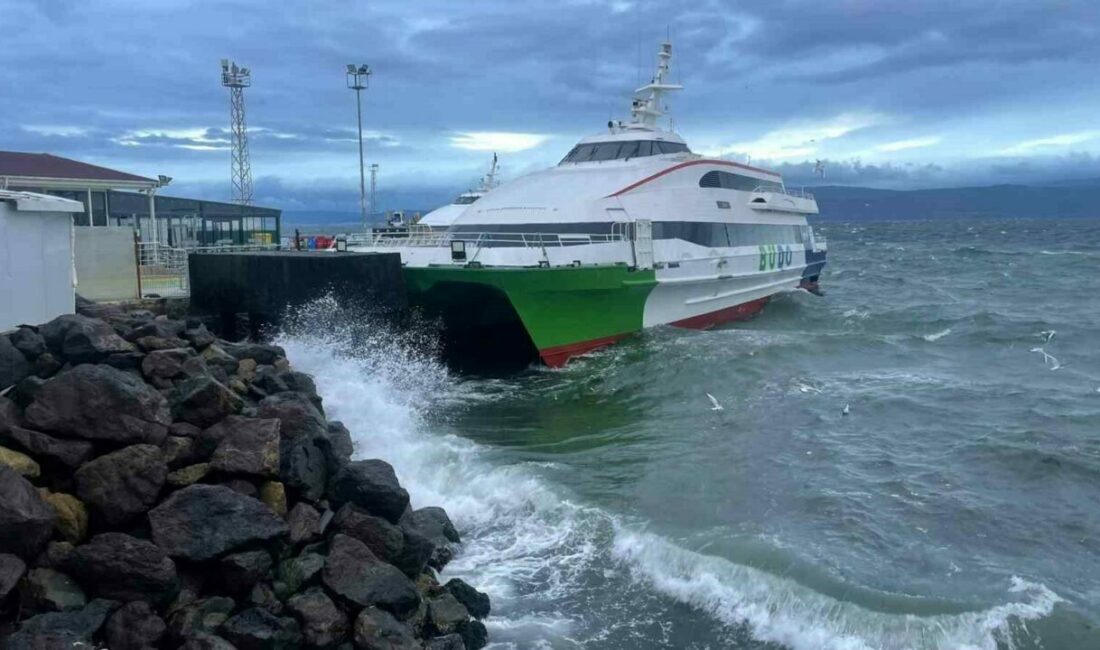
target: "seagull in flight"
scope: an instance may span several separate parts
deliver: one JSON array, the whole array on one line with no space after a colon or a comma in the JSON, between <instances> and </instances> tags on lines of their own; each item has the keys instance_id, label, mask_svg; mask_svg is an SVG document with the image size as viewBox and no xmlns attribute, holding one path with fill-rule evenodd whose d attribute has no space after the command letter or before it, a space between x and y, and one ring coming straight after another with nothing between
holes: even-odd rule
<instances>
[{"instance_id":1,"label":"seagull in flight","mask_svg":"<svg viewBox=\"0 0 1100 650\"><path fill-rule=\"evenodd\" d=\"M706 395L709 399L711 401L712 407L710 410L715 411L720 411L725 409L723 407L714 396L707 392Z\"/></svg>"}]
</instances>

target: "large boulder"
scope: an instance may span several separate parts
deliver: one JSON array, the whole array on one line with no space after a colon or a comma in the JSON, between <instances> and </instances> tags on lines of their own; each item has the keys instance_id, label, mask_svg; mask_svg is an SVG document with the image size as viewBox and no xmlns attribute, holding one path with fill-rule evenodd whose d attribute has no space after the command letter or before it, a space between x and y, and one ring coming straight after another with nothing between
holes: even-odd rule
<instances>
[{"instance_id":1,"label":"large boulder","mask_svg":"<svg viewBox=\"0 0 1100 650\"><path fill-rule=\"evenodd\" d=\"M220 382L210 376L198 376L179 383L171 394L171 413L174 418L201 427L210 427L227 416L238 413L243 405L241 398Z\"/></svg>"},{"instance_id":2,"label":"large boulder","mask_svg":"<svg viewBox=\"0 0 1100 650\"><path fill-rule=\"evenodd\" d=\"M0 446L0 465L6 466L23 476L30 478L36 478L40 476L41 470L40 466L30 457L22 453L15 450Z\"/></svg>"},{"instance_id":3,"label":"large boulder","mask_svg":"<svg viewBox=\"0 0 1100 650\"><path fill-rule=\"evenodd\" d=\"M34 365L26 358L22 352L13 345L7 336L0 334L0 390L16 384L34 373Z\"/></svg>"},{"instance_id":4,"label":"large boulder","mask_svg":"<svg viewBox=\"0 0 1100 650\"><path fill-rule=\"evenodd\" d=\"M433 630L442 635L458 632L460 627L469 617L469 612L449 591L428 600L428 619Z\"/></svg>"},{"instance_id":5,"label":"large boulder","mask_svg":"<svg viewBox=\"0 0 1100 650\"><path fill-rule=\"evenodd\" d=\"M177 606L173 606L169 609L168 620L169 629L174 637L178 639L188 638L203 634L212 634L219 630L237 605L232 598L221 596L215 596L195 600Z\"/></svg>"},{"instance_id":6,"label":"large boulder","mask_svg":"<svg viewBox=\"0 0 1100 650\"><path fill-rule=\"evenodd\" d=\"M61 316L40 327L39 332L43 337L51 351L73 364L90 363L98 363L113 354L131 352L135 350L134 346L118 335L106 322L77 314Z\"/></svg>"},{"instance_id":7,"label":"large boulder","mask_svg":"<svg viewBox=\"0 0 1100 650\"><path fill-rule=\"evenodd\" d=\"M247 594L256 583L266 578L269 574L273 565L271 555L263 550L254 550L228 555L220 560L220 571L222 582L231 594Z\"/></svg>"},{"instance_id":8,"label":"large boulder","mask_svg":"<svg viewBox=\"0 0 1100 650\"><path fill-rule=\"evenodd\" d=\"M270 650L295 649L299 647L302 638L299 626L295 619L288 617L278 617L263 609L256 607L246 610L229 619L224 626L224 636L240 650Z\"/></svg>"},{"instance_id":9,"label":"large boulder","mask_svg":"<svg viewBox=\"0 0 1100 650\"><path fill-rule=\"evenodd\" d=\"M306 551L297 557L286 559L280 563L278 575L279 579L285 587L287 591L291 593L299 591L305 586L313 583L319 579L326 563L326 557L316 552Z\"/></svg>"},{"instance_id":10,"label":"large boulder","mask_svg":"<svg viewBox=\"0 0 1100 650\"><path fill-rule=\"evenodd\" d=\"M158 317L151 320L147 320L139 324L127 333L125 335L126 340L133 341L148 337L153 337L165 339L175 338L181 335L185 329L185 322L182 321L172 320L162 317Z\"/></svg>"},{"instance_id":11,"label":"large boulder","mask_svg":"<svg viewBox=\"0 0 1100 650\"><path fill-rule=\"evenodd\" d=\"M354 446L350 432L342 422L336 421L327 422L328 435L321 445L327 461L329 474L333 475L350 462L354 451Z\"/></svg>"},{"instance_id":12,"label":"large boulder","mask_svg":"<svg viewBox=\"0 0 1100 650\"><path fill-rule=\"evenodd\" d=\"M43 548L51 536L56 520L56 513L41 497L33 485L9 467L0 465L0 553L12 553L23 558L34 558Z\"/></svg>"},{"instance_id":13,"label":"large boulder","mask_svg":"<svg viewBox=\"0 0 1100 650\"><path fill-rule=\"evenodd\" d=\"M402 618L419 607L420 597L411 580L395 567L379 560L365 544L349 536L337 533L331 540L329 554L325 563L322 579L328 589L350 602L361 607L378 606Z\"/></svg>"},{"instance_id":14,"label":"large boulder","mask_svg":"<svg viewBox=\"0 0 1100 650\"><path fill-rule=\"evenodd\" d=\"M280 475L287 487L309 501L318 501L323 494L328 475L327 469L328 461L322 447L327 439L328 425L323 416L305 394L286 392L267 397L260 402L257 409L257 417L278 419L281 423L280 458Z\"/></svg>"},{"instance_id":15,"label":"large boulder","mask_svg":"<svg viewBox=\"0 0 1100 650\"><path fill-rule=\"evenodd\" d=\"M148 442L156 444L163 440L171 418L166 399L159 391L133 375L104 365L81 365L59 375L47 382L38 392L33 402L26 410L26 419L29 427L70 437L124 444Z\"/></svg>"},{"instance_id":16,"label":"large boulder","mask_svg":"<svg viewBox=\"0 0 1100 650\"><path fill-rule=\"evenodd\" d=\"M418 562L421 553L427 552L427 564L440 571L453 558L453 552L448 544L460 542L459 534L443 508L431 506L415 510L406 510L399 522L406 535L407 541L407 562Z\"/></svg>"},{"instance_id":17,"label":"large boulder","mask_svg":"<svg viewBox=\"0 0 1100 650\"><path fill-rule=\"evenodd\" d=\"M325 593L321 588L314 587L287 600L287 609L301 621L303 639L307 645L317 647L332 647L342 642L349 632L349 623L346 615Z\"/></svg>"},{"instance_id":18,"label":"large boulder","mask_svg":"<svg viewBox=\"0 0 1100 650\"><path fill-rule=\"evenodd\" d=\"M312 506L304 502L299 502L289 511L287 519L291 544L298 544L312 541L321 535L321 514Z\"/></svg>"},{"instance_id":19,"label":"large boulder","mask_svg":"<svg viewBox=\"0 0 1100 650\"><path fill-rule=\"evenodd\" d=\"M21 414L18 406L7 397L0 395L0 435L7 433L13 426L19 426L23 423Z\"/></svg>"},{"instance_id":20,"label":"large boulder","mask_svg":"<svg viewBox=\"0 0 1100 650\"><path fill-rule=\"evenodd\" d=\"M167 630L165 622L146 601L131 601L115 611L107 621L105 630L106 646L112 650L143 650L156 646Z\"/></svg>"},{"instance_id":21,"label":"large boulder","mask_svg":"<svg viewBox=\"0 0 1100 650\"><path fill-rule=\"evenodd\" d=\"M265 477L278 477L280 458L280 421L276 419L255 419L236 416L229 416L210 429L224 429L210 459L211 468L229 474L250 474Z\"/></svg>"},{"instance_id":22,"label":"large boulder","mask_svg":"<svg viewBox=\"0 0 1100 650\"><path fill-rule=\"evenodd\" d=\"M288 534L287 524L258 500L240 494L225 486L196 484L177 491L148 513L153 540L171 556L194 561L208 560L245 545L267 541Z\"/></svg>"},{"instance_id":23,"label":"large boulder","mask_svg":"<svg viewBox=\"0 0 1100 650\"><path fill-rule=\"evenodd\" d=\"M42 460L55 462L70 468L75 468L91 459L94 453L94 447L90 441L62 439L18 426L11 426L8 431L3 437L33 456Z\"/></svg>"},{"instance_id":24,"label":"large boulder","mask_svg":"<svg viewBox=\"0 0 1100 650\"><path fill-rule=\"evenodd\" d=\"M41 567L31 570L25 579L22 591L23 597L23 604L30 607L34 611L58 611L77 610L83 608L88 603L84 592L72 577L54 569Z\"/></svg>"},{"instance_id":25,"label":"large boulder","mask_svg":"<svg viewBox=\"0 0 1100 650\"><path fill-rule=\"evenodd\" d=\"M82 465L75 473L76 491L80 499L91 506L96 514L109 524L123 523L146 511L154 505L169 472L159 448L148 443L128 447L99 457Z\"/></svg>"},{"instance_id":26,"label":"large boulder","mask_svg":"<svg viewBox=\"0 0 1100 650\"><path fill-rule=\"evenodd\" d=\"M44 501L52 507L57 515L56 529L66 541L75 544L81 543L84 539L88 530L89 518L85 504L72 495L58 492L52 492L44 488L39 488L39 492Z\"/></svg>"},{"instance_id":27,"label":"large boulder","mask_svg":"<svg viewBox=\"0 0 1100 650\"><path fill-rule=\"evenodd\" d=\"M257 417L279 419L282 424L281 430L284 440L297 440L302 439L321 440L327 437L328 425L323 415L305 394L293 392L286 392L264 398L258 405Z\"/></svg>"},{"instance_id":28,"label":"large boulder","mask_svg":"<svg viewBox=\"0 0 1100 650\"><path fill-rule=\"evenodd\" d=\"M94 536L89 543L76 547L66 563L68 569L91 592L101 597L125 601L144 600L155 603L168 602L178 592L180 584L175 563L159 548L151 542L121 533L109 532Z\"/></svg>"},{"instance_id":29,"label":"large boulder","mask_svg":"<svg viewBox=\"0 0 1100 650\"><path fill-rule=\"evenodd\" d=\"M24 561L13 554L7 553L0 553L0 603L3 603L7 596L18 583L26 571L27 567Z\"/></svg>"},{"instance_id":30,"label":"large boulder","mask_svg":"<svg viewBox=\"0 0 1100 650\"><path fill-rule=\"evenodd\" d=\"M372 514L383 517L393 523L397 523L409 504L409 496L407 491L401 487L392 466L384 461L376 459L352 461L336 473L329 482L327 496L336 504L352 503L363 508Z\"/></svg>"},{"instance_id":31,"label":"large boulder","mask_svg":"<svg viewBox=\"0 0 1100 650\"><path fill-rule=\"evenodd\" d=\"M394 564L396 559L400 557L404 549L404 533L399 527L382 518L371 515L355 504L347 503L338 510L332 522L333 528L364 543L376 557L383 561Z\"/></svg>"},{"instance_id":32,"label":"large boulder","mask_svg":"<svg viewBox=\"0 0 1100 650\"><path fill-rule=\"evenodd\" d=\"M419 650L422 646L416 639L410 629L395 618L388 612L376 607L367 607L360 612L354 623L354 641L355 647L361 650Z\"/></svg>"},{"instance_id":33,"label":"large boulder","mask_svg":"<svg viewBox=\"0 0 1100 650\"><path fill-rule=\"evenodd\" d=\"M226 352L238 360L250 359L261 365L269 365L273 364L281 357L285 357L285 350L279 346L246 342L242 343L222 342L222 346Z\"/></svg>"},{"instance_id":34,"label":"large boulder","mask_svg":"<svg viewBox=\"0 0 1100 650\"><path fill-rule=\"evenodd\" d=\"M10 343L27 358L32 360L37 358L47 352L47 346L44 338L34 328L24 326L9 334Z\"/></svg>"},{"instance_id":35,"label":"large boulder","mask_svg":"<svg viewBox=\"0 0 1100 650\"><path fill-rule=\"evenodd\" d=\"M8 637L4 642L4 650L68 650L83 646L90 646L93 637L103 625L108 616L118 607L119 602L97 599L89 603L80 610L61 612L51 612L37 615L24 621L17 632Z\"/></svg>"},{"instance_id":36,"label":"large boulder","mask_svg":"<svg viewBox=\"0 0 1100 650\"><path fill-rule=\"evenodd\" d=\"M185 362L194 356L194 352L186 348L158 350L147 354L142 361L141 367L143 375L152 383L162 387L167 387L171 385L170 380L182 375Z\"/></svg>"}]
</instances>

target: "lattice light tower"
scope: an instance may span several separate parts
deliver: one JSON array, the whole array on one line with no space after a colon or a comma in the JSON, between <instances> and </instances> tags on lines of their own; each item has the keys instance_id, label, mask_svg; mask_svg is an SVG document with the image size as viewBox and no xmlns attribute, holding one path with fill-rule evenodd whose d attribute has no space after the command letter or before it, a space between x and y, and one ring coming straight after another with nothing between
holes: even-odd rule
<instances>
[{"instance_id":1,"label":"lattice light tower","mask_svg":"<svg viewBox=\"0 0 1100 650\"><path fill-rule=\"evenodd\" d=\"M373 213L378 211L376 200L376 179L379 165L376 163L370 165L370 186L369 201L368 214Z\"/></svg>"},{"instance_id":2,"label":"lattice light tower","mask_svg":"<svg viewBox=\"0 0 1100 650\"><path fill-rule=\"evenodd\" d=\"M251 85L250 69L242 67L227 59L221 59L221 84L230 89L232 148L231 161L231 177L235 202L243 206L252 205L253 187L249 156L245 106L243 90Z\"/></svg>"}]
</instances>

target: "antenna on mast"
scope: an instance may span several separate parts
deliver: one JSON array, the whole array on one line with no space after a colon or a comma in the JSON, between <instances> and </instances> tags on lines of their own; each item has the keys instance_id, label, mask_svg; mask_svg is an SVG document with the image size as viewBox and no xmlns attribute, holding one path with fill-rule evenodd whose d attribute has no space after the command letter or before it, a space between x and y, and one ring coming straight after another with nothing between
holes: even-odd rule
<instances>
[{"instance_id":1,"label":"antenna on mast","mask_svg":"<svg viewBox=\"0 0 1100 650\"><path fill-rule=\"evenodd\" d=\"M231 125L231 178L235 202L242 206L252 205L253 188L248 145L245 105L243 90L251 85L250 70L227 59L221 59L221 84L230 89Z\"/></svg>"},{"instance_id":2,"label":"antenna on mast","mask_svg":"<svg viewBox=\"0 0 1100 650\"><path fill-rule=\"evenodd\" d=\"M683 85L668 83L670 79L670 60L672 56L672 43L666 40L661 45L658 55L658 62L655 73L651 82L635 90L635 95L632 101L631 113L633 118L630 127L638 129L653 130L657 128L657 119L665 115L662 101L666 92L681 90ZM643 95L648 92L648 96Z\"/></svg>"}]
</instances>

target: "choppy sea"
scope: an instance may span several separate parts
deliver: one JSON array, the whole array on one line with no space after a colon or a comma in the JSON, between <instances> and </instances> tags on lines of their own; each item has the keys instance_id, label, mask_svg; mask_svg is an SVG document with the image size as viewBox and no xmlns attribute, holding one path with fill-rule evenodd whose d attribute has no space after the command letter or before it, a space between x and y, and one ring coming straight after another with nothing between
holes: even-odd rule
<instances>
[{"instance_id":1,"label":"choppy sea","mask_svg":"<svg viewBox=\"0 0 1100 650\"><path fill-rule=\"evenodd\" d=\"M355 436L358 455L391 461L416 505L443 505L456 521L465 543L442 577L460 576L492 595L493 613L487 621L493 648L616 649L679 648L904 649L913 648L1100 648L1100 221L1038 219L817 224L830 243L823 298L799 292L778 297L754 320L707 332L657 328L557 370L536 368L505 378L458 376L434 358L431 331L388 331L327 297L300 314L280 337L296 367L315 374L329 417L344 421Z\"/></svg>"}]
</instances>

